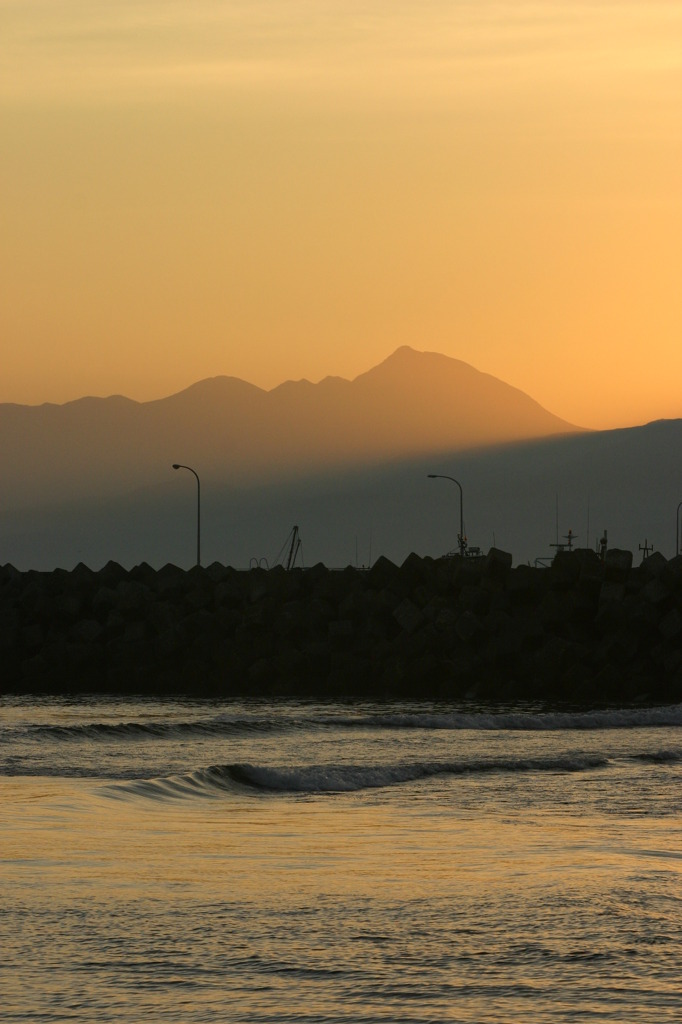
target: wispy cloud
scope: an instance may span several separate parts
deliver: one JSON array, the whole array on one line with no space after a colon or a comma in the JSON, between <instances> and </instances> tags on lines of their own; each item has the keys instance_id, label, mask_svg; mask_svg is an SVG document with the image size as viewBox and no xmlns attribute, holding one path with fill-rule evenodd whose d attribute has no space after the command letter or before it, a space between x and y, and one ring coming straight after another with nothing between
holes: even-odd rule
<instances>
[{"instance_id":1,"label":"wispy cloud","mask_svg":"<svg viewBox=\"0 0 682 1024\"><path fill-rule=\"evenodd\" d=\"M74 0L0 0L3 52L0 87L4 99L111 96L174 94L180 89L317 90L338 95L447 97L472 90L493 91L517 83L570 80L573 85L614 75L646 76L681 70L682 58L676 40L682 27L682 9L675 2L515 2L433 0L419 3L409 0L352 2L327 0L196 0L192 3L155 0L123 0L107 5Z\"/></svg>"}]
</instances>

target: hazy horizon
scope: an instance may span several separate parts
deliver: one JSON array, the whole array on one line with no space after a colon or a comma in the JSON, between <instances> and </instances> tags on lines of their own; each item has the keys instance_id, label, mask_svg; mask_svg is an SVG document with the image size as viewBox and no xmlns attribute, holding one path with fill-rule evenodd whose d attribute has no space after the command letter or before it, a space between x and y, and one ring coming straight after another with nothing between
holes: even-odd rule
<instances>
[{"instance_id":1,"label":"hazy horizon","mask_svg":"<svg viewBox=\"0 0 682 1024\"><path fill-rule=\"evenodd\" d=\"M366 366L353 375L345 376L328 372L314 378L289 376L267 385L260 385L254 381L229 372L218 372L181 384L176 390L155 392L153 388L146 397L134 397L134 388L129 392L114 391L86 392L60 400L46 399L39 401L28 401L0 400L0 405L14 405L37 409L43 406L66 406L89 400L123 399L137 405L144 405L160 402L192 390L199 385L213 381L232 380L242 383L264 394L270 394L288 385L305 384L318 385L330 381L352 383L375 367ZM566 421L575 429L593 431L619 429L643 425L660 420L672 420L682 418L681 407L677 415L653 415L650 419L613 423L607 426L594 426L590 423ZM562 419L554 410L538 401L534 395L489 370L483 370L475 364L457 356L447 356L487 376L506 384L536 401L540 407ZM404 344L385 355L376 365L380 366L402 348L428 355L447 355L442 352L430 349L417 349L412 345Z\"/></svg>"},{"instance_id":2,"label":"hazy horizon","mask_svg":"<svg viewBox=\"0 0 682 1024\"><path fill-rule=\"evenodd\" d=\"M483 375L505 383L537 402L536 396L519 388L490 371L483 371L473 363L430 349L419 349L412 345L404 344L384 356L376 365L366 366L353 376L346 377L338 374L326 373L315 379L304 377L287 377L268 386L261 386L255 382L227 372L211 374L205 377L187 382L175 391L156 394L145 398L137 398L128 393L118 392L85 393L60 401L47 400L40 402L28 402L0 401L0 405L20 405L29 408L38 408L42 406L61 406L70 405L89 400L125 399L139 406L163 401L191 391L198 386L215 381L236 381L265 394L270 394L289 385L310 384L314 386L328 382L352 383L387 362L402 349L424 355L445 356L472 368ZM578 430L624 429L666 419L682 419L682 408L680 414L673 416L655 415L651 420L615 424L608 427L596 427L589 423L577 423L569 422L569 426ZM541 407L553 415L557 415L554 411L538 402Z\"/></svg>"},{"instance_id":3,"label":"hazy horizon","mask_svg":"<svg viewBox=\"0 0 682 1024\"><path fill-rule=\"evenodd\" d=\"M667 2L534 3L396 4L357 9L333 0L312 12L306 0L177 4L146 0L138 6L3 0L3 61L0 70L0 113L3 125L0 256L4 285L1 325L5 346L0 401L23 404L60 403L85 395L122 394L141 402L175 393L192 382L225 372L268 389L287 379L353 378L403 344L440 351L519 387L564 420L600 429L680 416L682 310L678 284L678 242L682 229L679 171L682 9Z\"/></svg>"},{"instance_id":4,"label":"hazy horizon","mask_svg":"<svg viewBox=\"0 0 682 1024\"><path fill-rule=\"evenodd\" d=\"M674 515L681 496L675 482L676 453L682 441L682 423L661 423L640 427L548 438L450 455L443 453L399 460L381 465L330 469L310 476L261 480L239 485L215 478L198 466L202 482L202 560L248 569L252 559L273 561L294 524L301 530L303 565L310 566L320 561L331 567L370 564L382 555L399 564L412 552L437 557L456 548L458 525L458 490L447 480L427 480L430 472L458 478L463 488L465 529L470 544L487 552L492 545L512 553L514 565L552 555L552 544L572 530L576 546L596 548L598 539L607 529L610 547L630 549L638 565L645 542L668 558L675 554ZM14 511L0 510L1 564L10 563L18 569L70 569L81 562L96 570L112 560L130 568L145 561L157 569L169 562L189 569L196 559L196 485L190 473L174 473L168 461L159 467L162 479L112 496L103 495Z\"/></svg>"},{"instance_id":5,"label":"hazy horizon","mask_svg":"<svg viewBox=\"0 0 682 1024\"><path fill-rule=\"evenodd\" d=\"M309 384L316 385L330 382L352 383L389 362L401 352L409 352L419 355L443 358L462 364L489 378L508 384L499 376L488 371L482 371L470 361L450 356L445 353L431 349L420 349L408 344L404 344L385 354L376 364L367 365L353 376L344 376L339 374L327 373L313 380L308 377L286 377L268 386L261 386L253 381L228 372L214 373L196 380L188 381L177 390L147 398L135 398L131 394L120 392L83 393L60 402L47 400L42 402L6 402L0 401L0 405L22 405L31 408L47 405L63 406L89 399L109 399L122 398L137 404L146 404L162 401L190 391L200 385L214 381L237 381L265 394L270 394L288 385ZM510 384L509 386L535 400L534 396ZM594 429L588 426L580 424L569 424L579 429Z\"/></svg>"}]
</instances>

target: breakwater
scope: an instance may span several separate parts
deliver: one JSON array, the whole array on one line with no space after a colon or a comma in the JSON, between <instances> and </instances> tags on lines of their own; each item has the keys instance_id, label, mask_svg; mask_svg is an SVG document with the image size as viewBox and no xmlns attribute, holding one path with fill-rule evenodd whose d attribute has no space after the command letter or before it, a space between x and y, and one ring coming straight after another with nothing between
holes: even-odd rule
<instances>
[{"instance_id":1,"label":"breakwater","mask_svg":"<svg viewBox=\"0 0 682 1024\"><path fill-rule=\"evenodd\" d=\"M238 570L217 564L185 571L171 564L157 571L144 563L128 571L114 562L95 572L80 564L73 571L21 572L8 565L0 568L0 645L2 692L88 692L230 697L293 695L312 697L461 699L467 697L505 701L524 698L586 702L633 700L682 701L682 555L669 561L656 552L635 568L630 551L609 550L602 562L592 550L560 551L549 568L512 567L512 555L494 548L480 559L408 557L400 567L382 557L368 570L331 570L320 564L308 569Z\"/></svg>"}]
</instances>

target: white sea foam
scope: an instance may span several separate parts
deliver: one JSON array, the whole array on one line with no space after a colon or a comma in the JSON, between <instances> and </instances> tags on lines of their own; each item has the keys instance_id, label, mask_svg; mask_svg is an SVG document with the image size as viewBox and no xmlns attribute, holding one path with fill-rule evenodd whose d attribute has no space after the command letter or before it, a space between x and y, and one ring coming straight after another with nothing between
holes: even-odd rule
<instances>
[{"instance_id":1,"label":"white sea foam","mask_svg":"<svg viewBox=\"0 0 682 1024\"><path fill-rule=\"evenodd\" d=\"M269 713L250 714L224 712L217 715L184 719L149 719L121 721L84 721L23 723L17 727L0 730L0 740L69 743L85 741L99 743L163 741L208 737L244 737L282 733L286 731L319 729L358 730L506 731L523 732L626 730L641 728L682 728L682 704L661 707L607 708L588 710L452 710L426 711L398 708L385 711L361 709L353 713L330 715L322 708L291 708L283 715L275 705Z\"/></svg>"},{"instance_id":2,"label":"white sea foam","mask_svg":"<svg viewBox=\"0 0 682 1024\"><path fill-rule=\"evenodd\" d=\"M341 722L335 720L333 724L360 727L407 729L454 730L501 730L518 731L599 730L676 727L682 726L682 703L661 707L531 712L527 711L484 711L467 711L427 713L400 712L349 717Z\"/></svg>"}]
</instances>

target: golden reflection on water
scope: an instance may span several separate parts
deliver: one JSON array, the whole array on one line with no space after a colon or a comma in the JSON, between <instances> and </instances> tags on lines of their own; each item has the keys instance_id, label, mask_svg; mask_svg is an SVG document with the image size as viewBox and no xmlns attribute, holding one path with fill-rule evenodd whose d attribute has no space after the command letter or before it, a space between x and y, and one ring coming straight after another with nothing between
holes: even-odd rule
<instances>
[{"instance_id":1,"label":"golden reflection on water","mask_svg":"<svg viewBox=\"0 0 682 1024\"><path fill-rule=\"evenodd\" d=\"M99 737L110 711L94 708L75 736L52 728L52 709L36 743L34 708L21 706L6 749L6 768L36 773L0 779L0 1007L11 1024L104 1024L235 1022L242 1024L423 1024L437 1022L564 1024L598 1019L636 1024L678 1024L682 951L681 756L676 729L489 731L406 728L356 731L309 724L307 711L296 728L281 727L278 711L266 720L265 739L242 713L213 717L219 735L194 729L187 707L174 709L164 734L130 742L128 721L146 722L147 708L118 708L119 732Z\"/></svg>"},{"instance_id":2,"label":"golden reflection on water","mask_svg":"<svg viewBox=\"0 0 682 1024\"><path fill-rule=\"evenodd\" d=\"M141 1021L249 1020L440 1021L482 1022L587 1020L594 1015L646 1024L677 1020L670 1001L679 981L681 829L669 820L543 816L534 811L458 810L437 795L399 804L378 794L152 799L80 780L0 778L2 884L0 927L8 983L6 1001L12 1020Z\"/></svg>"},{"instance_id":3,"label":"golden reflection on water","mask_svg":"<svg viewBox=\"0 0 682 1024\"><path fill-rule=\"evenodd\" d=\"M438 809L419 803L408 809L377 800L369 804L353 795L306 797L152 800L137 797L110 799L105 788L77 780L8 778L0 780L3 876L5 888L33 888L39 881L67 893L71 889L134 890L158 898L221 898L227 886L242 899L259 899L265 889L271 894L380 894L388 898L426 896L433 887L480 889L521 886L540 889L546 873L554 885L559 871L566 885L579 885L586 872L595 886L603 875L610 886L618 873L626 877L636 857L639 866L665 863L667 871L681 871L681 829L669 821L645 819L624 822L570 817L539 821L530 814L459 813L445 806Z\"/></svg>"}]
</instances>

